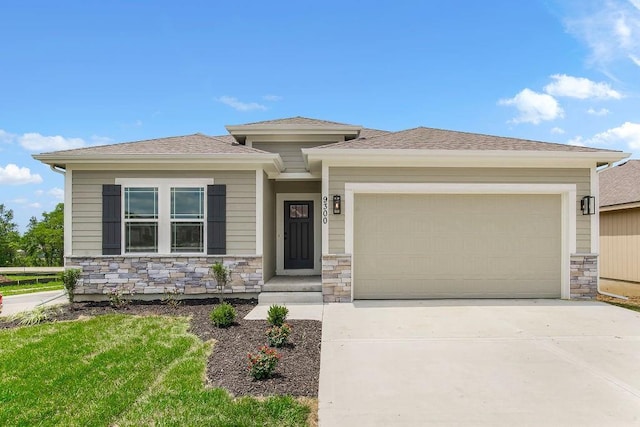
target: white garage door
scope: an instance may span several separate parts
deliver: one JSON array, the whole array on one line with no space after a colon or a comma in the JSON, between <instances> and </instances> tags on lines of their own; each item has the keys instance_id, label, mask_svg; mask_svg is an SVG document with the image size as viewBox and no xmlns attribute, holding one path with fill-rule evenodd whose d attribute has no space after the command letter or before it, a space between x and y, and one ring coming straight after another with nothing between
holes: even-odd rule
<instances>
[{"instance_id":1,"label":"white garage door","mask_svg":"<svg viewBox=\"0 0 640 427\"><path fill-rule=\"evenodd\" d=\"M560 298L561 280L561 199L559 195L429 195L355 194L354 199L354 298L359 299L466 298Z\"/></svg>"}]
</instances>

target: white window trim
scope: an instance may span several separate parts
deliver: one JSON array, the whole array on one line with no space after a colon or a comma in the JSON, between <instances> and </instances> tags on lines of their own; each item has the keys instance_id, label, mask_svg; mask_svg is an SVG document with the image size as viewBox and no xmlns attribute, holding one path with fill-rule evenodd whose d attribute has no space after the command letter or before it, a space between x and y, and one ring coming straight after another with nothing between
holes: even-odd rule
<instances>
[{"instance_id":1,"label":"white window trim","mask_svg":"<svg viewBox=\"0 0 640 427\"><path fill-rule=\"evenodd\" d=\"M344 204L345 218L345 252L352 256L351 268L352 292L351 297L353 301L355 284L353 262L354 194L360 193L379 194L389 193L398 194L557 194L561 196L561 298L570 299L570 256L576 252L576 206L577 188L575 184L486 184L464 183L345 183L345 200Z\"/></svg>"},{"instance_id":2,"label":"white window trim","mask_svg":"<svg viewBox=\"0 0 640 427\"><path fill-rule=\"evenodd\" d=\"M177 256L206 255L207 247L207 219L208 215L207 196L207 186L214 183L213 178L199 179L148 178L116 178L115 185L122 185L122 207L121 216L122 220L121 231L121 254L129 256L156 256L160 255ZM171 252L171 239L170 196L170 189L173 187L202 187L205 189L204 198L204 209L203 252L179 252L175 253ZM143 252L126 252L125 232L126 220L124 214L125 205L124 201L125 187L158 187L158 252L153 252L149 253Z\"/></svg>"}]
</instances>

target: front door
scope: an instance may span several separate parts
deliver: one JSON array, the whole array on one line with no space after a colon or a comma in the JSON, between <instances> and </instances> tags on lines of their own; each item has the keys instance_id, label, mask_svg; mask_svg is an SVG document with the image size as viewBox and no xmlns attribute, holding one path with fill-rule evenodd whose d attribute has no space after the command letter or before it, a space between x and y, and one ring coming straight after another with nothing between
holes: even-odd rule
<instances>
[{"instance_id":1,"label":"front door","mask_svg":"<svg viewBox=\"0 0 640 427\"><path fill-rule=\"evenodd\" d=\"M284 269L314 269L314 239L313 232L314 228L313 219L313 201L284 201Z\"/></svg>"}]
</instances>

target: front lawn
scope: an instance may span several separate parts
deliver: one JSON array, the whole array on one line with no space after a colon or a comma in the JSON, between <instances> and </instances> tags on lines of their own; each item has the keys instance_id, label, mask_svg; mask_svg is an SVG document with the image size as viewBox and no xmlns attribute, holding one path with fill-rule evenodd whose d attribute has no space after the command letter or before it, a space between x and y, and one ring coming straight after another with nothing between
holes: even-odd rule
<instances>
[{"instance_id":1,"label":"front lawn","mask_svg":"<svg viewBox=\"0 0 640 427\"><path fill-rule=\"evenodd\" d=\"M204 387L205 365L215 343L205 342L189 332L190 322L186 317L138 316L111 314L87 319L0 330L0 425L54 425L75 426L98 425L106 426L173 425L177 426L222 425L247 426L257 425L290 426L305 425L310 408L290 397L272 397L265 399L246 397L234 399L223 389L209 389Z\"/></svg>"}]
</instances>

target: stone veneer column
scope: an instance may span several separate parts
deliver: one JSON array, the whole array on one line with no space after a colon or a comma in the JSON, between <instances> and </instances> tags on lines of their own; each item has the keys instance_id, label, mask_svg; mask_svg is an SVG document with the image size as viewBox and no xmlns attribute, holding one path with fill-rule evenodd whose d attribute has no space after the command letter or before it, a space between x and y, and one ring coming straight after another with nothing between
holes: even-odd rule
<instances>
[{"instance_id":1,"label":"stone veneer column","mask_svg":"<svg viewBox=\"0 0 640 427\"><path fill-rule=\"evenodd\" d=\"M262 257L224 256L181 257L177 256L87 256L83 257L66 257L66 268L78 268L82 270L76 293L80 295L97 295L110 294L117 289L125 293L142 294L162 294L172 292L183 294L218 294L217 284L209 268L217 261L222 261L231 271L230 282L222 293L260 293L263 284L262 271Z\"/></svg>"},{"instance_id":2,"label":"stone veneer column","mask_svg":"<svg viewBox=\"0 0 640 427\"><path fill-rule=\"evenodd\" d=\"M324 302L352 302L351 292L352 283L351 276L351 255L344 254L338 255L323 255L322 262L322 290Z\"/></svg>"},{"instance_id":3,"label":"stone veneer column","mask_svg":"<svg viewBox=\"0 0 640 427\"><path fill-rule=\"evenodd\" d=\"M597 288L598 272L597 268L598 256L591 254L575 254L571 256L570 265L570 298L575 299L591 299L596 297L597 293Z\"/></svg>"}]
</instances>

